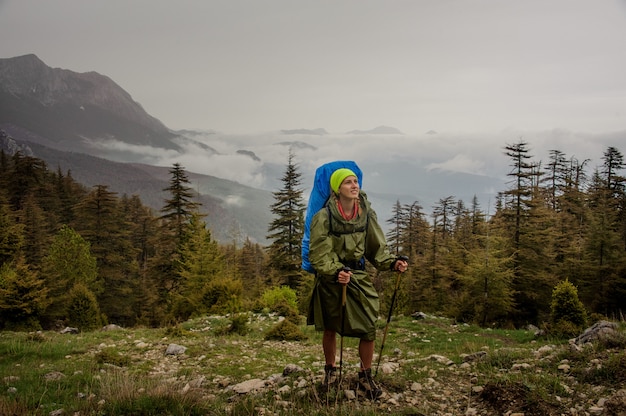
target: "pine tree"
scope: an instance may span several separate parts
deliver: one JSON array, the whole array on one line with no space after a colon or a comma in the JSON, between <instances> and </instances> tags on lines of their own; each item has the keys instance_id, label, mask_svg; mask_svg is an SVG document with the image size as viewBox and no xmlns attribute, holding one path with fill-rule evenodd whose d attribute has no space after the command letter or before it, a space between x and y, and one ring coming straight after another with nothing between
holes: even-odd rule
<instances>
[{"instance_id":1,"label":"pine tree","mask_svg":"<svg viewBox=\"0 0 626 416\"><path fill-rule=\"evenodd\" d=\"M17 331L29 331L41 329L40 318L49 302L47 289L36 271L31 270L22 257L18 257L14 262L4 264L0 266L0 328Z\"/></svg>"},{"instance_id":2,"label":"pine tree","mask_svg":"<svg viewBox=\"0 0 626 416\"><path fill-rule=\"evenodd\" d=\"M131 244L129 237L129 227L124 218L116 192L109 191L107 186L97 185L75 208L76 220L73 227L90 245L92 255L96 258L99 277L104 282L104 289L98 296L99 306L110 322L125 326L132 326L137 321L136 307L139 279L138 267L136 260L138 251ZM119 301L124 298L124 302Z\"/></svg>"},{"instance_id":3,"label":"pine tree","mask_svg":"<svg viewBox=\"0 0 626 416\"><path fill-rule=\"evenodd\" d=\"M532 234L531 222L538 224L542 221L531 217L540 213L543 196L538 191L539 178L541 174L538 164L530 162L528 143L521 141L515 144L506 146L506 155L510 157L512 162L512 170L508 175L513 178L513 183L510 189L506 190L503 195L506 199L505 204L501 210L497 224L502 235L511 239L510 254L513 260L512 266L514 271L513 288L515 292L516 306L512 320L517 325L529 323L537 323L542 308L546 305L545 298L550 296L549 288L554 285L549 285L542 279L546 276L538 271L537 267L541 267L542 262L546 260L539 251L545 248L544 243L537 234Z\"/></svg>"},{"instance_id":4,"label":"pine tree","mask_svg":"<svg viewBox=\"0 0 626 416\"><path fill-rule=\"evenodd\" d=\"M169 192L170 198L165 200L165 205L161 210L162 214L161 218L164 219L173 231L175 236L177 246L180 246L185 240L189 232L189 223L192 217L197 211L200 204L193 200L195 195L189 186L190 181L183 167L179 163L175 163L169 171L171 176L169 186L163 190Z\"/></svg>"},{"instance_id":5,"label":"pine tree","mask_svg":"<svg viewBox=\"0 0 626 416\"><path fill-rule=\"evenodd\" d=\"M49 228L47 219L43 210L39 205L34 195L29 193L24 199L22 205L22 209L18 211L18 215L24 225L24 234L23 249L26 261L34 270L38 269L41 261L49 244Z\"/></svg>"},{"instance_id":6,"label":"pine tree","mask_svg":"<svg viewBox=\"0 0 626 416\"><path fill-rule=\"evenodd\" d=\"M461 278L465 289L454 309L457 319L463 322L474 322L483 327L492 326L506 326L509 322L511 313L515 306L514 292L512 288L513 270L510 266L512 258L506 256L506 243L503 239L493 236L486 235L484 248L477 248L470 253L468 264Z\"/></svg>"},{"instance_id":7,"label":"pine tree","mask_svg":"<svg viewBox=\"0 0 626 416\"><path fill-rule=\"evenodd\" d=\"M545 187L547 198L547 202L550 208L555 211L559 211L561 207L559 203L560 199L568 185L567 180L569 176L569 171L567 161L563 152L554 149L550 151L549 162L545 168L546 175L540 180L546 185Z\"/></svg>"},{"instance_id":8,"label":"pine tree","mask_svg":"<svg viewBox=\"0 0 626 416\"><path fill-rule=\"evenodd\" d=\"M448 302L450 298L452 282L456 280L457 276L454 270L456 261L453 257L456 250L456 246L453 237L453 233L455 202L452 196L439 199L439 204L434 207L432 215L433 221L430 250L430 257L428 261L429 277L426 281L427 294L426 298L431 310L435 311L442 310Z\"/></svg>"},{"instance_id":9,"label":"pine tree","mask_svg":"<svg viewBox=\"0 0 626 416\"><path fill-rule=\"evenodd\" d=\"M596 170L592 178L588 193L589 207L589 229L585 250L587 262L586 275L581 285L582 296L590 305L590 310L610 316L621 313L625 305L624 297L626 284L626 260L624 253L623 225L621 220L624 197L624 179L618 172L624 168L623 156L617 149L609 147L603 156L604 164L601 170Z\"/></svg>"},{"instance_id":10,"label":"pine tree","mask_svg":"<svg viewBox=\"0 0 626 416\"><path fill-rule=\"evenodd\" d=\"M385 222L391 226L391 227L386 236L387 242L391 251L398 253L402 246L401 237L408 227L407 224L408 223L407 214L403 208L399 200L398 199L392 208L392 216Z\"/></svg>"},{"instance_id":11,"label":"pine tree","mask_svg":"<svg viewBox=\"0 0 626 416\"><path fill-rule=\"evenodd\" d=\"M188 319L190 316L208 312L210 308L202 304L202 297L210 283L224 277L223 272L224 262L217 242L212 240L210 231L206 227L205 222L201 220L200 215L196 214L191 218L190 223L191 234L181 248L181 257L180 268L181 286L177 296L177 305L174 306L174 310L177 315L175 319Z\"/></svg>"},{"instance_id":12,"label":"pine tree","mask_svg":"<svg viewBox=\"0 0 626 416\"><path fill-rule=\"evenodd\" d=\"M10 262L16 258L22 248L24 239L24 228L23 224L16 224L13 212L12 212L8 203L7 204L0 195L0 266Z\"/></svg>"},{"instance_id":13,"label":"pine tree","mask_svg":"<svg viewBox=\"0 0 626 416\"><path fill-rule=\"evenodd\" d=\"M201 205L193 200L194 194L189 186L190 181L184 169L179 163L175 163L170 170L171 179L168 187L163 190L169 192L169 198L165 200L165 204L161 210L162 215L159 219L159 230L152 243L154 247L155 254L150 263L152 278L157 284L160 305L170 305L172 296L176 294L180 288L181 279L180 275L181 251L183 246L192 233L191 222L193 217L198 214L198 207Z\"/></svg>"},{"instance_id":14,"label":"pine tree","mask_svg":"<svg viewBox=\"0 0 626 416\"><path fill-rule=\"evenodd\" d=\"M250 300L257 300L264 291L263 280L263 269L267 256L262 246L257 243L253 243L248 237L244 242L243 246L239 252L238 269L238 274L240 275L245 288L244 297Z\"/></svg>"},{"instance_id":15,"label":"pine tree","mask_svg":"<svg viewBox=\"0 0 626 416\"><path fill-rule=\"evenodd\" d=\"M295 155L290 150L288 158L288 164L282 179L283 187L278 191L272 193L275 201L271 206L271 212L275 215L275 219L270 223L268 239L272 241L268 249L270 267L278 274L280 280L279 284L288 286L293 289L297 290L302 278L300 271L301 259L301 243L304 231L304 217L305 205L302 198L301 177L298 166L294 161Z\"/></svg>"},{"instance_id":16,"label":"pine tree","mask_svg":"<svg viewBox=\"0 0 626 416\"><path fill-rule=\"evenodd\" d=\"M45 312L45 326L51 326L58 322L67 321L68 317L69 291L78 284L83 286L93 294L97 295L103 292L103 279L98 274L96 258L90 253L90 244L81 237L78 233L68 226L63 226L58 232L52 241L47 254L42 261L42 274L49 292L51 302Z\"/></svg>"},{"instance_id":17,"label":"pine tree","mask_svg":"<svg viewBox=\"0 0 626 416\"><path fill-rule=\"evenodd\" d=\"M128 197L124 195L121 201L121 207L125 222L128 226L130 235L129 238L137 253L136 260L141 271L146 270L149 258L154 255L154 248L150 243L157 234L156 222L149 208L143 205L139 197L135 195Z\"/></svg>"},{"instance_id":18,"label":"pine tree","mask_svg":"<svg viewBox=\"0 0 626 416\"><path fill-rule=\"evenodd\" d=\"M46 171L46 165L43 160L28 156L25 156L18 152L13 155L11 162L11 170L9 175L12 179L8 182L7 187L9 202L14 210L20 210L27 195L36 193L39 187L44 183Z\"/></svg>"},{"instance_id":19,"label":"pine tree","mask_svg":"<svg viewBox=\"0 0 626 416\"><path fill-rule=\"evenodd\" d=\"M427 301L430 297L431 292L425 289L423 271L426 270L425 257L429 245L430 227L420 204L416 201L410 204L402 204L398 200L392 210L392 216L386 221L393 226L387 235L390 248L393 252L409 257L410 268L404 273L400 281L400 287L396 294L396 311L400 313L411 313L419 309L428 309ZM381 299L381 311L384 315L390 303L395 289L395 280L390 281L386 275L379 273L375 273L374 282L380 294Z\"/></svg>"}]
</instances>

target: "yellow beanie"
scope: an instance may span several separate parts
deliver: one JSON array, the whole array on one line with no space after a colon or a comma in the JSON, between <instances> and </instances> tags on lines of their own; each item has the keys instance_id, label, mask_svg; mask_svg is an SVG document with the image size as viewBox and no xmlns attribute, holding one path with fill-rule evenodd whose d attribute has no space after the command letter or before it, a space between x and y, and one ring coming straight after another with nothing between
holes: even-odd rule
<instances>
[{"instance_id":1,"label":"yellow beanie","mask_svg":"<svg viewBox=\"0 0 626 416\"><path fill-rule=\"evenodd\" d=\"M338 193L339 188L342 183L347 177L352 176L358 177L352 170L345 168L336 169L332 174L330 178L330 186L334 193Z\"/></svg>"}]
</instances>

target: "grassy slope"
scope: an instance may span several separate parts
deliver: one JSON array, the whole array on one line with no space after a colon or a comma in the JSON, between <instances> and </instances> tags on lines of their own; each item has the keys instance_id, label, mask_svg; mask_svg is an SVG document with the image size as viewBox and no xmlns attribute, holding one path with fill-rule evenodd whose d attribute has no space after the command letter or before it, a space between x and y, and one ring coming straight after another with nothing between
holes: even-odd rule
<instances>
[{"instance_id":1,"label":"grassy slope","mask_svg":"<svg viewBox=\"0 0 626 416\"><path fill-rule=\"evenodd\" d=\"M301 342L265 341L262 335L276 322L276 318L254 315L246 335L220 335L231 321L222 317L199 318L170 329L133 329L76 334L0 332L0 371L3 388L0 392L0 414L47 414L62 407L66 414L96 415L131 414L211 415L226 414L334 414L359 415L384 413L393 414L503 414L510 410L526 414L569 414L569 409L587 410L601 398L609 397L626 382L626 354L623 343L614 350L599 346L576 353L570 352L566 343L535 339L529 331L484 330L476 327L451 325L447 320L434 318L419 321L401 317L391 323L381 363L395 362L399 368L391 374L380 372L377 378L385 391L384 399L373 403L363 399L348 400L341 391L353 386L358 363L356 339L346 339L344 343L345 380L340 391L325 392L318 388L323 364L320 335L307 326L300 327L309 339ZM306 370L278 380L261 393L238 396L231 386L249 379L269 380L273 375L280 374L287 364L294 364ZM164 355L170 343L186 346L185 355ZM466 363L463 356L481 351L488 353L482 360ZM569 372L557 367L565 363L570 366ZM447 357L452 363L446 363L437 356ZM286 384L291 388L277 391Z\"/></svg>"}]
</instances>

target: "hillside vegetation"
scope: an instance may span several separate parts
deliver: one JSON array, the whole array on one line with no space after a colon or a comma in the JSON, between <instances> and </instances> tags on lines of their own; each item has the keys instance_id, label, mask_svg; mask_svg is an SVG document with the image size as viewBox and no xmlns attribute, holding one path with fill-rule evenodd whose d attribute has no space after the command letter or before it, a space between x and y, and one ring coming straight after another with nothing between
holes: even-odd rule
<instances>
[{"instance_id":1,"label":"hillside vegetation","mask_svg":"<svg viewBox=\"0 0 626 416\"><path fill-rule=\"evenodd\" d=\"M197 199L183 166L170 167L162 208L157 212L145 206L138 196L118 195L103 184L87 189L72 178L71 172L50 171L44 161L18 152L10 156L2 152L0 160L0 281L3 290L0 300L0 328L14 330L49 329L69 324L85 330L103 324L163 326L208 313L234 313L254 310L263 291L285 285L296 292L304 313L314 276L300 270L304 209L300 173L291 156L282 179L283 188L273 193L274 201L267 209L274 218L266 231L271 244L264 247L247 239L220 245L203 218L211 214ZM526 143L521 142L505 148L515 168L511 174L515 184L501 192L494 215L488 216L474 200L470 207L451 197L443 198L429 217L417 202L395 205L388 238L390 251L409 256L411 266L398 283L397 312L407 314L419 310L486 327L519 329L531 323L556 336L574 336L588 323L604 318L622 319L626 300L626 200L623 155L615 148L606 149L603 168L587 178L583 163L569 160L556 150L544 170L530 162ZM381 297L381 313L387 313L397 278L389 272L373 270L368 266ZM576 307L575 316L554 309L553 291L564 283L571 284Z\"/></svg>"},{"instance_id":2,"label":"hillside vegetation","mask_svg":"<svg viewBox=\"0 0 626 416\"><path fill-rule=\"evenodd\" d=\"M299 326L306 338L301 341L268 340L267 335L280 319L275 313L245 314L244 324L233 332L233 323L241 317L205 316L190 320L173 327L159 329L106 327L102 330L74 334L53 332L20 333L0 332L0 371L4 387L0 393L0 414L149 415L373 415L381 413L399 415L585 415L594 414L617 415L626 410L626 362L626 338L624 325L611 335L582 345L537 336L533 330L501 330L454 324L448 319L429 316L419 320L409 317L400 317L391 323L377 378L384 395L373 403L354 391L358 360L356 340L347 339L345 343L343 381L329 390L322 388L323 364L320 335L307 326ZM379 334L385 324L380 320Z\"/></svg>"}]
</instances>

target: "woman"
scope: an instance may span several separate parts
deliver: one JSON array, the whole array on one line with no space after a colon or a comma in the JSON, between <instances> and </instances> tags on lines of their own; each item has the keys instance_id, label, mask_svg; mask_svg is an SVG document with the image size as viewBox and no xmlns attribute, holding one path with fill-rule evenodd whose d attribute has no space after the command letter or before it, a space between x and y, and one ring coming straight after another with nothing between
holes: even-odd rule
<instances>
[{"instance_id":1,"label":"woman","mask_svg":"<svg viewBox=\"0 0 626 416\"><path fill-rule=\"evenodd\" d=\"M309 260L317 272L307 322L323 332L323 348L325 359L325 384L330 384L336 380L336 333L346 336L359 338L359 353L360 361L359 386L372 399L378 398L383 392L372 379L371 371L376 333L375 322L379 313L379 298L371 279L365 271L365 258L379 270L407 271L408 263L404 260L389 253L383 230L378 223L376 214L370 206L365 193L361 191L356 174L351 169L341 168L334 171L330 177L331 195L325 207L312 218L310 229ZM342 296L343 284L348 289L344 318L342 314Z\"/></svg>"}]
</instances>

